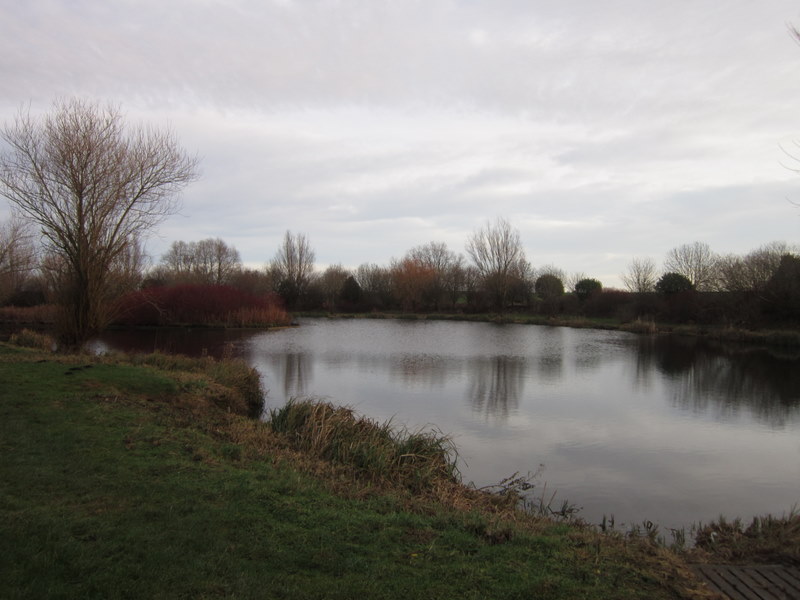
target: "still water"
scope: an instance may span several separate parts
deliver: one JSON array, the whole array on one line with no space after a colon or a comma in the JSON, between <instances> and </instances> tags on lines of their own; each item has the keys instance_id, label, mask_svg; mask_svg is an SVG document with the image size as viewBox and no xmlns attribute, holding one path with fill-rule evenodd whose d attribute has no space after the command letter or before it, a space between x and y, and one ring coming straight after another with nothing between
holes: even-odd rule
<instances>
[{"instance_id":1,"label":"still water","mask_svg":"<svg viewBox=\"0 0 800 600\"><path fill-rule=\"evenodd\" d=\"M579 514L593 523L613 514L618 523L634 524L648 519L665 527L685 527L720 516L749 518L757 514L783 514L800 502L800 358L776 356L748 346L723 346L686 338L639 336L627 333L556 327L425 321L306 319L297 328L268 332L238 331L150 332L110 332L95 344L95 349L164 350L190 354L219 353L224 345L259 369L268 390L267 407L280 405L291 397L317 397L354 407L359 413L413 428L434 427L452 436L458 448L464 481L485 487L515 473L539 472L536 491L583 508Z\"/></svg>"}]
</instances>

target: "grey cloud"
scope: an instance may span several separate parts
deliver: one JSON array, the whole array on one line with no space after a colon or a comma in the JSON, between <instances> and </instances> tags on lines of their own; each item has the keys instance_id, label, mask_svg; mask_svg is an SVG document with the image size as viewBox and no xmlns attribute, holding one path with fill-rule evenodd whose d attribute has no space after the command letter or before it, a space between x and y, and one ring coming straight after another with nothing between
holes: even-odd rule
<instances>
[{"instance_id":1,"label":"grey cloud","mask_svg":"<svg viewBox=\"0 0 800 600\"><path fill-rule=\"evenodd\" d=\"M42 110L56 96L78 94L117 101L137 119L172 124L180 138L203 157L203 179L185 191L183 214L167 222L153 243L154 254L173 240L221 235L240 249L246 262L268 261L284 228L307 232L321 262L352 264L398 256L414 245L439 238L460 252L470 231L500 214L517 222L534 263L553 262L566 269L617 275L632 255L659 255L676 244L701 238L719 250L744 252L769 240L797 237L796 209L785 199L800 199L796 176L780 167L780 144L800 135L796 113L800 51L786 32L786 22L800 23L800 11L793 1L720 3L707 0L656 5L635 0L540 2L501 0L493 3L446 1L380 3L365 1L127 1L0 0L0 114L7 121L25 101Z\"/></svg>"}]
</instances>

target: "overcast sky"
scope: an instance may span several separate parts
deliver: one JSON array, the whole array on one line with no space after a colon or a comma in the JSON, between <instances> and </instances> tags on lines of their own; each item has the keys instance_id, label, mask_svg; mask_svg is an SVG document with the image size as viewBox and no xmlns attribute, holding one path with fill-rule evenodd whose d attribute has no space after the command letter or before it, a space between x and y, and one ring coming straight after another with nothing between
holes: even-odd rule
<instances>
[{"instance_id":1,"label":"overcast sky","mask_svg":"<svg viewBox=\"0 0 800 600\"><path fill-rule=\"evenodd\" d=\"M147 244L156 261L172 241L219 237L238 248L245 263L259 267L271 259L285 230L307 234L320 266L337 263L351 268L368 261L384 264L415 246L436 240L461 253L472 232L500 215L519 229L528 259L536 268L550 263L570 273L580 271L614 287L632 257L650 256L660 265L669 248L695 241L707 242L716 252L742 254L770 241L800 242L800 178L785 155L800 138L800 48L787 31L790 24L800 25L800 4L795 0L675 0L671 2L571 0L409 0L405 1L197 0L0 0L0 122L10 122L23 104L36 112L48 110L56 97L75 96L118 102L129 120L173 129L187 150L200 156L202 177L183 192L181 213L168 219ZM0 199L0 220L9 216L9 206Z\"/></svg>"}]
</instances>

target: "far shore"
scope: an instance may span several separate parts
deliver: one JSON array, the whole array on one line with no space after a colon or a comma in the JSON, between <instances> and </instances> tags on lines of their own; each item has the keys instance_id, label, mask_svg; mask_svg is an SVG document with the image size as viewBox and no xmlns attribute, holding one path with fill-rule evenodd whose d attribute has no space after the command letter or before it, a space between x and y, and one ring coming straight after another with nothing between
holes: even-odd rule
<instances>
[{"instance_id":1,"label":"far shore","mask_svg":"<svg viewBox=\"0 0 800 600\"><path fill-rule=\"evenodd\" d=\"M107 330L163 330L198 329L243 329L276 330L298 326L297 318L362 319L387 319L424 321L428 320L478 322L501 324L515 324L625 331L631 333L651 335L675 335L699 337L715 341L745 343L792 350L800 348L800 328L744 328L727 325L703 324L676 324L638 318L630 321L608 318L594 318L571 315L533 315L520 312L488 313L437 312L427 313L401 312L370 312L360 313L313 311L299 311L291 314L290 324L235 327L221 323L186 323L163 325L129 326L111 324ZM41 320L5 319L0 314L0 339L6 338L10 332L23 328L46 332L52 332L53 323Z\"/></svg>"},{"instance_id":2,"label":"far shore","mask_svg":"<svg viewBox=\"0 0 800 600\"><path fill-rule=\"evenodd\" d=\"M722 325L677 324L663 323L645 319L636 319L632 321L624 321L613 319L576 316L549 316L510 312L500 313L415 313L392 312L347 313L309 311L293 313L294 318L309 317L313 318L364 319L433 320L483 322L502 324L519 324L623 331L641 334L670 334L701 337L720 341L753 343L791 348L800 348L800 329L789 328L781 329L748 329Z\"/></svg>"}]
</instances>

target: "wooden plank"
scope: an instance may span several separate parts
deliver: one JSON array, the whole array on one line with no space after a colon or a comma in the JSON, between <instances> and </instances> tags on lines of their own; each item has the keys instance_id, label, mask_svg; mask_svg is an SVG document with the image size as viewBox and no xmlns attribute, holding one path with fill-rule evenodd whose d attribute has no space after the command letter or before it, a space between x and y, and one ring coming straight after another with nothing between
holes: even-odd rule
<instances>
[{"instance_id":1,"label":"wooden plank","mask_svg":"<svg viewBox=\"0 0 800 600\"><path fill-rule=\"evenodd\" d=\"M752 566L735 569L739 574L743 582L759 596L765 600L771 600L786 597L781 588L784 587L780 583L776 584L770 580L767 574L770 569L760 566Z\"/></svg>"},{"instance_id":2,"label":"wooden plank","mask_svg":"<svg viewBox=\"0 0 800 600\"><path fill-rule=\"evenodd\" d=\"M788 597L793 599L796 598L800 598L800 569L793 567L780 567L770 571L771 577L778 582L782 582L786 587Z\"/></svg>"},{"instance_id":3,"label":"wooden plank","mask_svg":"<svg viewBox=\"0 0 800 600\"><path fill-rule=\"evenodd\" d=\"M695 565L695 570L701 577L707 581L712 589L732 600L800 600L800 569L775 565L758 565L744 566L722 565Z\"/></svg>"},{"instance_id":4,"label":"wooden plank","mask_svg":"<svg viewBox=\"0 0 800 600\"><path fill-rule=\"evenodd\" d=\"M714 590L726 596L731 600L762 600L747 594L746 587L743 591L738 578L731 574L729 570L720 565L703 565L698 567L698 571L710 585Z\"/></svg>"}]
</instances>

